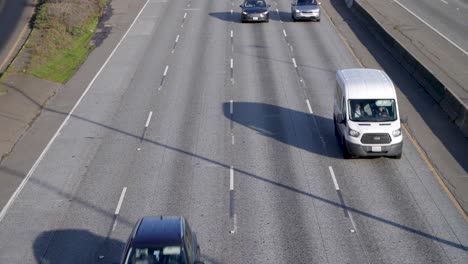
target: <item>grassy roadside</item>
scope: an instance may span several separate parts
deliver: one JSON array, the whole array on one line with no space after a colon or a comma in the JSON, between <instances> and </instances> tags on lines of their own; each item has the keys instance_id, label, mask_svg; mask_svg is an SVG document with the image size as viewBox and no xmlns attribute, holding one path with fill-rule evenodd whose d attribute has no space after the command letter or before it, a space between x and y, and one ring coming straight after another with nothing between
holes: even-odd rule
<instances>
[{"instance_id":1,"label":"grassy roadside","mask_svg":"<svg viewBox=\"0 0 468 264\"><path fill-rule=\"evenodd\" d=\"M70 79L85 60L94 47L90 43L98 24L100 16L102 15L107 0L41 0L39 4L33 24L33 29L23 51L28 53L28 58L21 70L23 73L30 74L39 78L62 83Z\"/></svg>"}]
</instances>

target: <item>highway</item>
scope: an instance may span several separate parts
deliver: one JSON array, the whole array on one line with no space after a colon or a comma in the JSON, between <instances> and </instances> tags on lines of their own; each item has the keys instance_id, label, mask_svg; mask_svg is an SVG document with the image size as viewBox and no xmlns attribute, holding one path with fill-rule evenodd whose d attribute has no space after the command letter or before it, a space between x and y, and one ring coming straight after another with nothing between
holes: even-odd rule
<instances>
[{"instance_id":1,"label":"highway","mask_svg":"<svg viewBox=\"0 0 468 264\"><path fill-rule=\"evenodd\" d=\"M402 160L383 158L344 160L333 133L332 109L336 69L361 67L324 13L320 23L291 23L289 1L271 1L270 23L240 24L239 1L192 0L176 1L148 0L132 26L93 80L67 120L57 133L0 216L0 263L117 263L131 229L139 217L147 215L184 215L196 232L204 263L468 263L468 226L406 134Z\"/></svg>"},{"instance_id":2,"label":"highway","mask_svg":"<svg viewBox=\"0 0 468 264\"><path fill-rule=\"evenodd\" d=\"M451 41L455 45L462 50L463 50L465 55L468 56L468 2L461 0L436 0L432 1L416 0L395 0L395 2L402 6L405 9L429 25L440 34Z\"/></svg>"}]
</instances>

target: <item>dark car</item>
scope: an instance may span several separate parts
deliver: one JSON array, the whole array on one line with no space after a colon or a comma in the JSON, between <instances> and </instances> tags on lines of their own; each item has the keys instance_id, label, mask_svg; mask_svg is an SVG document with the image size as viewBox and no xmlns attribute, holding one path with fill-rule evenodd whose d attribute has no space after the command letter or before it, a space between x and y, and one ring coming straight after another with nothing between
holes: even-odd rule
<instances>
[{"instance_id":1,"label":"dark car","mask_svg":"<svg viewBox=\"0 0 468 264\"><path fill-rule=\"evenodd\" d=\"M197 241L195 233L192 232L188 223L184 217L164 217L144 217L139 220L135 226L127 242L121 264L170 264L203 264L200 260L200 248Z\"/></svg>"},{"instance_id":2,"label":"dark car","mask_svg":"<svg viewBox=\"0 0 468 264\"><path fill-rule=\"evenodd\" d=\"M263 0L245 0L245 2L241 5L239 6L242 8L241 17L241 21L244 22L254 22L252 21L259 22L269 22L269 12L268 8L271 7Z\"/></svg>"}]
</instances>

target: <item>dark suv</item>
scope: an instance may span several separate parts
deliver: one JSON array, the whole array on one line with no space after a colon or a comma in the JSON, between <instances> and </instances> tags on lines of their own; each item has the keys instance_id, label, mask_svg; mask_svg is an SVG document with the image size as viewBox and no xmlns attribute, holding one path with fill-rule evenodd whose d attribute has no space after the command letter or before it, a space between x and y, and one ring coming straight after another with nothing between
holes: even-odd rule
<instances>
[{"instance_id":1,"label":"dark suv","mask_svg":"<svg viewBox=\"0 0 468 264\"><path fill-rule=\"evenodd\" d=\"M164 217L144 217L139 220L135 226L128 240L121 263L124 264L157 264L161 263L168 264L201 264L200 259L200 248L197 241L195 233L192 232L188 223L184 217Z\"/></svg>"}]
</instances>

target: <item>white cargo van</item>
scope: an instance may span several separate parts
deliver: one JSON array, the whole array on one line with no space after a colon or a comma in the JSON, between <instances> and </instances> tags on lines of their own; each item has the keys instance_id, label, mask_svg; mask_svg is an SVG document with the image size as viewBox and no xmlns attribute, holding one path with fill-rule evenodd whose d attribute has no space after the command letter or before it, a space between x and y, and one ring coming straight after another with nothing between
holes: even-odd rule
<instances>
[{"instance_id":1,"label":"white cargo van","mask_svg":"<svg viewBox=\"0 0 468 264\"><path fill-rule=\"evenodd\" d=\"M396 94L394 86L392 82L386 73L380 70L370 69L345 69L336 71L336 79L337 83L334 100L334 115L335 133L342 146L344 157L349 158L357 156L389 156L397 158L401 158L402 152L402 134Z\"/></svg>"}]
</instances>

